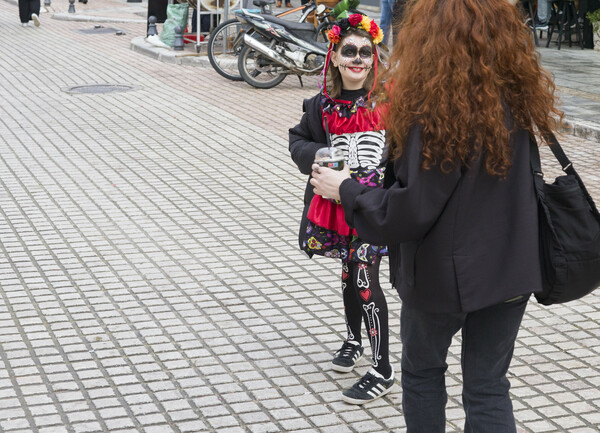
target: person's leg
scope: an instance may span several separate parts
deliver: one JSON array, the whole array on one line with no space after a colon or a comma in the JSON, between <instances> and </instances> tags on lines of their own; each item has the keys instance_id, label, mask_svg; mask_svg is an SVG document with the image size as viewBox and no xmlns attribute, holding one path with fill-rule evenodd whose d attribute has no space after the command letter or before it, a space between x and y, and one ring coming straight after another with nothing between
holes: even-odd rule
<instances>
[{"instance_id":1,"label":"person's leg","mask_svg":"<svg viewBox=\"0 0 600 433\"><path fill-rule=\"evenodd\" d=\"M506 376L512 357L516 338L529 296L518 300L493 306L468 314L462 332L463 403L466 415L465 433L516 433L516 429L512 405L509 394L510 385Z\"/></svg>"},{"instance_id":2,"label":"person's leg","mask_svg":"<svg viewBox=\"0 0 600 433\"><path fill-rule=\"evenodd\" d=\"M20 20L22 24L25 24L29 22L31 14L30 9L29 0L19 0L18 2L19 14Z\"/></svg>"},{"instance_id":3,"label":"person's leg","mask_svg":"<svg viewBox=\"0 0 600 433\"><path fill-rule=\"evenodd\" d=\"M363 356L364 350L361 343L361 323L362 315L360 305L357 299L353 285L351 276L352 272L347 263L342 263L342 276L341 280L342 286L342 294L344 306L344 310L347 332L347 336L340 349L334 355L332 362L332 369L339 372L346 373L351 372L354 368L358 360Z\"/></svg>"},{"instance_id":4,"label":"person's leg","mask_svg":"<svg viewBox=\"0 0 600 433\"><path fill-rule=\"evenodd\" d=\"M385 296L379 282L379 268L380 258L375 263L370 265L365 263L354 263L352 271L352 279L355 292L355 296L360 304L366 331L369 338L372 351L372 367L385 378L390 378L392 370L389 360L389 341L388 308Z\"/></svg>"},{"instance_id":5,"label":"person's leg","mask_svg":"<svg viewBox=\"0 0 600 433\"><path fill-rule=\"evenodd\" d=\"M392 11L392 27L394 28L399 25L403 18L407 0L397 0L393 2Z\"/></svg>"},{"instance_id":6,"label":"person's leg","mask_svg":"<svg viewBox=\"0 0 600 433\"><path fill-rule=\"evenodd\" d=\"M375 263L370 265L366 263L350 263L350 273L355 295L361 308L367 334L370 340L372 356L372 368L349 388L342 393L342 399L346 402L353 404L363 404L379 398L385 395L393 389L395 382L393 371L389 361L389 336L387 303L379 282L379 257Z\"/></svg>"},{"instance_id":7,"label":"person's leg","mask_svg":"<svg viewBox=\"0 0 600 433\"><path fill-rule=\"evenodd\" d=\"M387 45L392 28L391 24L392 22L392 18L393 0L381 0L380 28L382 29L384 36L382 42Z\"/></svg>"},{"instance_id":8,"label":"person's leg","mask_svg":"<svg viewBox=\"0 0 600 433\"><path fill-rule=\"evenodd\" d=\"M30 8L31 18L36 26L40 26L39 13L40 15L40 0L30 0Z\"/></svg>"},{"instance_id":9,"label":"person's leg","mask_svg":"<svg viewBox=\"0 0 600 433\"><path fill-rule=\"evenodd\" d=\"M547 23L550 17L550 1L546 0L538 0L537 10L538 22L541 23Z\"/></svg>"},{"instance_id":10,"label":"person's leg","mask_svg":"<svg viewBox=\"0 0 600 433\"><path fill-rule=\"evenodd\" d=\"M351 272L348 264L345 262L342 266L342 290L344 307L344 311L347 329L347 341L355 342L361 345L361 331L362 313L360 305L357 298L351 278Z\"/></svg>"},{"instance_id":11,"label":"person's leg","mask_svg":"<svg viewBox=\"0 0 600 433\"><path fill-rule=\"evenodd\" d=\"M445 385L445 373L447 369L446 357L453 336L462 326L466 314L433 314L403 305L401 311L401 326L400 330L402 345L402 405L408 433L444 433L446 426L445 408L447 400L447 395Z\"/></svg>"}]
</instances>

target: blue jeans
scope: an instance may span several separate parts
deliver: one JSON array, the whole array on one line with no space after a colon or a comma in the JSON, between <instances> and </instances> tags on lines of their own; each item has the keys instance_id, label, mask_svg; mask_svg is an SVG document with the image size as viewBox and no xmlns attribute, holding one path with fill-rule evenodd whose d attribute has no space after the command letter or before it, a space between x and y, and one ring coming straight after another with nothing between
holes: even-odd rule
<instances>
[{"instance_id":1,"label":"blue jeans","mask_svg":"<svg viewBox=\"0 0 600 433\"><path fill-rule=\"evenodd\" d=\"M547 0L538 0L537 12L538 20L541 22L546 22L549 20L550 16L550 12L551 2Z\"/></svg>"},{"instance_id":2,"label":"blue jeans","mask_svg":"<svg viewBox=\"0 0 600 433\"><path fill-rule=\"evenodd\" d=\"M447 369L446 357L453 336L462 328L462 349L461 358L463 381L463 404L466 416L464 433L517 433L509 391L510 385L506 375L513 353L516 338L529 296L525 296L520 300L496 305L470 313L444 314L428 313L402 305L401 316L403 410L408 433L444 433L446 425L445 408L447 400L444 375Z\"/></svg>"},{"instance_id":3,"label":"blue jeans","mask_svg":"<svg viewBox=\"0 0 600 433\"><path fill-rule=\"evenodd\" d=\"M387 44L388 39L392 29L392 15L394 0L381 0L381 9L380 26L384 34L383 41L381 41L385 44Z\"/></svg>"}]
</instances>

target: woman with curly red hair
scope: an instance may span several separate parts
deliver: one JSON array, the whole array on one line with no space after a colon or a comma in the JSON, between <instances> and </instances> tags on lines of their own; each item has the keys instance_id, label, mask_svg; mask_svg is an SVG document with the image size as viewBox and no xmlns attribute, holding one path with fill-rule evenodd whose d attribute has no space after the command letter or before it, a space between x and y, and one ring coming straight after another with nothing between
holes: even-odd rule
<instances>
[{"instance_id":1,"label":"woman with curly red hair","mask_svg":"<svg viewBox=\"0 0 600 433\"><path fill-rule=\"evenodd\" d=\"M534 135L543 139L558 128L562 113L557 109L552 80L540 66L528 29L522 24L516 7L506 0L416 0L409 3L395 42L388 73L383 76L381 98L389 107L385 120L393 167L394 184L386 189L370 189L348 178L347 173L321 168L313 176L314 193L341 200L348 225L368 242L388 244L391 278L403 301L401 317L403 409L408 433L444 433L447 397L444 380L447 353L454 335L461 330L462 342L463 403L466 415L465 433L516 433L507 375L517 334L530 294L541 289L536 198L530 161L531 140Z\"/></svg>"}]
</instances>

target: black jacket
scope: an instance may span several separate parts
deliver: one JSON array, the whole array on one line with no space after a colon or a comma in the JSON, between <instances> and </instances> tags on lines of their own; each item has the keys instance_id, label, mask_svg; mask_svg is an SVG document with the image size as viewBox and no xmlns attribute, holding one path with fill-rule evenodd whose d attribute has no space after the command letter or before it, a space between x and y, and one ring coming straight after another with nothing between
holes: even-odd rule
<instances>
[{"instance_id":1,"label":"black jacket","mask_svg":"<svg viewBox=\"0 0 600 433\"><path fill-rule=\"evenodd\" d=\"M322 123L322 118L321 95L317 95L309 99L304 100L303 105L304 114L299 124L289 130L289 149L292 159L298 167L301 173L309 175L304 195L304 208L301 221L299 235L299 246L302 248L303 235L306 230L308 222L307 215L310 203L314 195L312 185L310 185L311 174L316 152L319 148L327 146L327 142L325 133Z\"/></svg>"},{"instance_id":2,"label":"black jacket","mask_svg":"<svg viewBox=\"0 0 600 433\"><path fill-rule=\"evenodd\" d=\"M496 304L518 296L541 290L540 265L538 251L537 209L529 158L529 133L523 129L512 134L513 164L505 180L488 175L481 160L475 161L469 169L459 167L449 174L443 174L439 168L421 169L421 130L415 127L409 135L404 153L394 164L395 183L387 189L369 189L351 180L344 181L340 188L342 203L348 224L356 229L359 236L369 242L388 244L390 259L390 277L403 302L416 308L432 312L470 312Z\"/></svg>"}]
</instances>

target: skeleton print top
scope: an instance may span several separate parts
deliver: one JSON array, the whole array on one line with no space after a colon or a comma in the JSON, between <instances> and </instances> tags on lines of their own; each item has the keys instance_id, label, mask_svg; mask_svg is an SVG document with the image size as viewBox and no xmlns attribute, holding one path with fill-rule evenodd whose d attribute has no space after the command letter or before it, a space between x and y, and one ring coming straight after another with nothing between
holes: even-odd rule
<instances>
[{"instance_id":1,"label":"skeleton print top","mask_svg":"<svg viewBox=\"0 0 600 433\"><path fill-rule=\"evenodd\" d=\"M380 186L383 178L387 161L387 147L385 137L385 130L382 126L381 113L378 109L368 109L364 100L365 90L361 89L352 91L343 91L338 101L324 96L323 107L323 117L327 118L331 143L343 151L352 176L362 184L374 187ZM350 103L342 103L346 100Z\"/></svg>"},{"instance_id":2,"label":"skeleton print top","mask_svg":"<svg viewBox=\"0 0 600 433\"><path fill-rule=\"evenodd\" d=\"M355 91L343 91L339 100L334 100L326 95L321 95L320 108L321 127L325 128L323 119L327 119L331 145L339 148L344 152L345 162L350 168L351 177L367 187L382 187L384 178L388 149L385 138L385 131L382 126L381 111L376 107L367 107L364 97L366 92L362 89ZM361 240L354 229L347 225L341 203L318 196L312 196L308 210L304 233L301 233L301 248L310 255L317 254L341 259L345 262L350 261L373 263L379 256L387 254L387 248L383 246L374 246ZM299 131L300 135L311 136L310 131ZM304 146L311 146L315 143L306 142ZM292 131L297 128L290 130L290 138L292 141Z\"/></svg>"}]
</instances>

